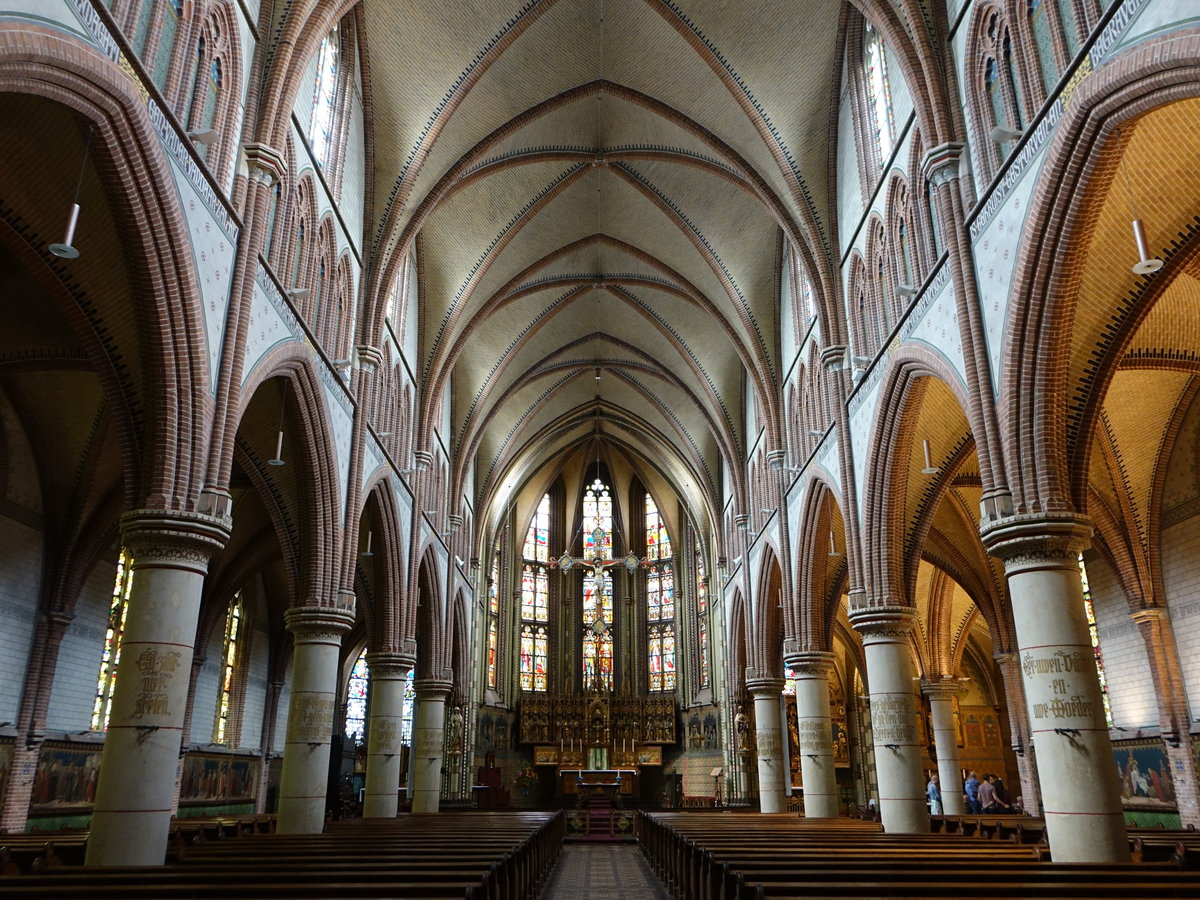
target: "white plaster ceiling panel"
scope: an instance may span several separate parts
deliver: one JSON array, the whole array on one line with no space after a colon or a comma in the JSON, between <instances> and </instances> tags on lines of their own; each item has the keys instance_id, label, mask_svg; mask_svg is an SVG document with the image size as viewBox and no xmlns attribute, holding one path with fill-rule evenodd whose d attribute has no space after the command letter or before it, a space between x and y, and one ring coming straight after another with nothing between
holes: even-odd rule
<instances>
[{"instance_id":1,"label":"white plaster ceiling panel","mask_svg":"<svg viewBox=\"0 0 1200 900\"><path fill-rule=\"evenodd\" d=\"M1010 290L1013 273L1021 245L1022 233L1032 192L1039 179L1040 169L1045 160L1044 150L1026 168L1024 177L1013 189L990 223L980 234L973 247L977 282L992 371L993 387L999 392L1001 360L1004 350Z\"/></svg>"},{"instance_id":2,"label":"white plaster ceiling panel","mask_svg":"<svg viewBox=\"0 0 1200 900\"><path fill-rule=\"evenodd\" d=\"M963 386L967 383L956 300L952 284L948 279L945 285L928 303L923 303L920 315L910 329L906 323L906 339L920 342L942 358L957 375Z\"/></svg>"},{"instance_id":3,"label":"white plaster ceiling panel","mask_svg":"<svg viewBox=\"0 0 1200 900\"><path fill-rule=\"evenodd\" d=\"M353 424L352 409L344 391L337 385L333 383L334 376L322 368L320 372L323 384L331 435L335 453L335 462L337 469L344 517L348 500L348 487L351 456L350 449Z\"/></svg>"},{"instance_id":4,"label":"white plaster ceiling panel","mask_svg":"<svg viewBox=\"0 0 1200 900\"><path fill-rule=\"evenodd\" d=\"M252 297L248 323L242 382L243 387L262 360L272 348L282 343L295 340L302 333L298 322L276 287L260 266L258 270Z\"/></svg>"},{"instance_id":5,"label":"white plaster ceiling panel","mask_svg":"<svg viewBox=\"0 0 1200 900\"><path fill-rule=\"evenodd\" d=\"M204 318L211 393L215 396L220 352L222 344L236 244L222 229L195 192L183 171L168 157L191 239L197 278L201 294Z\"/></svg>"},{"instance_id":6,"label":"white plaster ceiling panel","mask_svg":"<svg viewBox=\"0 0 1200 900\"><path fill-rule=\"evenodd\" d=\"M872 442L871 441L875 418L875 412L882 380L877 378L874 383L860 399L857 395L853 398L854 404L850 419L850 435L856 486L855 492L860 516L864 500L865 482L864 477L866 462ZM883 365L882 361L876 365Z\"/></svg>"}]
</instances>

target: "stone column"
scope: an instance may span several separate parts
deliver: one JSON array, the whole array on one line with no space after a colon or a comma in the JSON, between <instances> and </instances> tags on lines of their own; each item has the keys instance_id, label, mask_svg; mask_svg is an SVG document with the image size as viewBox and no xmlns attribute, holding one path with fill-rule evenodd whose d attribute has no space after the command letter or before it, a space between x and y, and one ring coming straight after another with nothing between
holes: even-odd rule
<instances>
[{"instance_id":1,"label":"stone column","mask_svg":"<svg viewBox=\"0 0 1200 900\"><path fill-rule=\"evenodd\" d=\"M922 691L929 700L931 723L933 728L943 815L962 815L966 812L963 797L963 782L959 757L956 730L954 726L954 698L960 691L960 684L954 678L944 678L938 682L922 682Z\"/></svg>"},{"instance_id":2,"label":"stone column","mask_svg":"<svg viewBox=\"0 0 1200 900\"><path fill-rule=\"evenodd\" d=\"M1014 652L999 652L993 655L1000 667L1004 682L1012 747L1017 759L1019 785L1022 808L1027 815L1037 816L1041 815L1041 800L1037 777L1035 749L1031 738L1026 710L1024 689L1017 657Z\"/></svg>"},{"instance_id":3,"label":"stone column","mask_svg":"<svg viewBox=\"0 0 1200 900\"><path fill-rule=\"evenodd\" d=\"M367 765L363 816L367 818L394 818L397 814L401 756L401 728L406 678L413 665L413 659L397 654L377 653L367 655L370 682L369 705L369 719L367 729Z\"/></svg>"},{"instance_id":4,"label":"stone column","mask_svg":"<svg viewBox=\"0 0 1200 900\"><path fill-rule=\"evenodd\" d=\"M1052 857L1057 862L1105 862L1129 860L1130 856L1108 731L1083 602L1077 554L1090 543L1092 528L1082 516L1051 519L1008 519L989 529L984 538L991 553L1004 559L1032 736L1037 746L1037 766Z\"/></svg>"},{"instance_id":5,"label":"stone column","mask_svg":"<svg viewBox=\"0 0 1200 900\"><path fill-rule=\"evenodd\" d=\"M829 696L829 676L833 669L833 653L810 651L789 658L786 663L796 674L795 683L799 746L804 797L804 813L806 818L834 817L838 815L839 805L835 771Z\"/></svg>"},{"instance_id":6,"label":"stone column","mask_svg":"<svg viewBox=\"0 0 1200 900\"><path fill-rule=\"evenodd\" d=\"M917 612L909 607L861 607L850 614L851 625L862 635L866 656L874 752L882 824L887 833L924 833L929 831L929 813L926 804L926 784L922 764L921 744L917 736L910 635L917 625Z\"/></svg>"},{"instance_id":7,"label":"stone column","mask_svg":"<svg viewBox=\"0 0 1200 900\"><path fill-rule=\"evenodd\" d=\"M87 866L163 865L165 858L201 594L210 558L222 548L229 535L227 520L201 515L138 509L122 517L122 540L132 559L133 582L128 604L120 658L86 855Z\"/></svg>"},{"instance_id":8,"label":"stone column","mask_svg":"<svg viewBox=\"0 0 1200 900\"><path fill-rule=\"evenodd\" d=\"M330 743L338 694L339 654L341 639L354 625L354 612L340 607L293 607L285 611L285 624L294 637L291 687L283 763L280 781L277 831L288 834L314 834L323 831L329 778Z\"/></svg>"},{"instance_id":9,"label":"stone column","mask_svg":"<svg viewBox=\"0 0 1200 900\"><path fill-rule=\"evenodd\" d=\"M1152 607L1133 612L1130 617L1137 626L1145 643L1157 699L1160 729L1176 795L1176 802L1182 825L1200 825L1200 785L1197 780L1197 767L1190 734L1190 710L1170 616L1164 607Z\"/></svg>"},{"instance_id":10,"label":"stone column","mask_svg":"<svg viewBox=\"0 0 1200 900\"><path fill-rule=\"evenodd\" d=\"M757 753L760 812L775 813L784 811L785 787L780 699L784 682L782 678L762 677L747 677L746 687L754 699L755 717L755 738Z\"/></svg>"},{"instance_id":11,"label":"stone column","mask_svg":"<svg viewBox=\"0 0 1200 900\"><path fill-rule=\"evenodd\" d=\"M447 680L416 680L414 684L416 703L412 761L412 812L417 813L437 813L439 806L444 746L445 703L454 686Z\"/></svg>"}]
</instances>

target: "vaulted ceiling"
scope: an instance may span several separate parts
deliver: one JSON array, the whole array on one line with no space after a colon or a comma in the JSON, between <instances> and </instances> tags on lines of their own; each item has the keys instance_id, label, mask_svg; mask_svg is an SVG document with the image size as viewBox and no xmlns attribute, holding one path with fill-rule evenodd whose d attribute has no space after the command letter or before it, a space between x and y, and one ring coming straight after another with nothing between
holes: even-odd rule
<instances>
[{"instance_id":1,"label":"vaulted ceiling","mask_svg":"<svg viewBox=\"0 0 1200 900\"><path fill-rule=\"evenodd\" d=\"M484 500L503 482L514 483L596 434L633 464L710 498L717 497L722 469L746 453L745 404L779 378L778 279L783 234L824 255L832 221L830 189L831 111L836 108L839 2L666 2L662 0L545 0L523 4L483 0L471 3L365 5L365 35L370 64L377 252L384 256L416 246L422 276L420 330L426 396L448 387L453 402L448 438L457 459L476 462L476 483L463 485Z\"/></svg>"}]
</instances>

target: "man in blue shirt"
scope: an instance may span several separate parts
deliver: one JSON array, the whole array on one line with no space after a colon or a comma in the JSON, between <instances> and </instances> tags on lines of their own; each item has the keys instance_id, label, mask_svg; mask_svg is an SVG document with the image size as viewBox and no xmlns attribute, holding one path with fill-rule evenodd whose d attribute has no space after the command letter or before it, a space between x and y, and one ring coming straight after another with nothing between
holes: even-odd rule
<instances>
[{"instance_id":1,"label":"man in blue shirt","mask_svg":"<svg viewBox=\"0 0 1200 900\"><path fill-rule=\"evenodd\" d=\"M977 814L982 812L978 796L980 782L975 772L971 771L964 785L964 792L966 796L966 814Z\"/></svg>"}]
</instances>

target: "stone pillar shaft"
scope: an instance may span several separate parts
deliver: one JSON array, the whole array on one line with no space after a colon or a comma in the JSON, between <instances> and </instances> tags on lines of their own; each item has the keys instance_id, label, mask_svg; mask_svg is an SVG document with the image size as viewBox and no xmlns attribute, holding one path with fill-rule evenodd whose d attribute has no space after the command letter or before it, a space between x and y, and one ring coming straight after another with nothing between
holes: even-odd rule
<instances>
[{"instance_id":1,"label":"stone pillar shaft","mask_svg":"<svg viewBox=\"0 0 1200 900\"><path fill-rule=\"evenodd\" d=\"M229 537L224 520L211 517L139 510L122 517L123 541L132 558L133 583L128 602L121 651L86 856L88 866L162 865L165 859L201 594L209 560Z\"/></svg>"},{"instance_id":2,"label":"stone pillar shaft","mask_svg":"<svg viewBox=\"0 0 1200 900\"><path fill-rule=\"evenodd\" d=\"M1084 519L1016 521L988 532L989 550L1004 559L1009 586L1031 733L1037 748L1037 766L1052 857L1057 862L1090 862L1127 861L1130 856L1103 704L1083 602L1077 555L1090 539L1091 529Z\"/></svg>"},{"instance_id":3,"label":"stone pillar shaft","mask_svg":"<svg viewBox=\"0 0 1200 900\"><path fill-rule=\"evenodd\" d=\"M341 638L353 626L354 616L351 611L332 607L297 607L285 611L285 623L294 636L294 653L284 755L280 783L277 831L287 834L317 834L324 828L332 729L338 694L338 666Z\"/></svg>"},{"instance_id":4,"label":"stone pillar shaft","mask_svg":"<svg viewBox=\"0 0 1200 900\"><path fill-rule=\"evenodd\" d=\"M954 698L959 692L960 688L956 680L951 679L922 685L922 690L929 699L931 723L933 728L943 815L963 815L965 811L962 776L958 750L957 733L954 724Z\"/></svg>"},{"instance_id":5,"label":"stone pillar shaft","mask_svg":"<svg viewBox=\"0 0 1200 900\"><path fill-rule=\"evenodd\" d=\"M839 811L829 699L829 677L833 669L833 654L820 652L809 652L788 660L788 665L795 673L796 705L805 817L810 818L836 817Z\"/></svg>"},{"instance_id":6,"label":"stone pillar shaft","mask_svg":"<svg viewBox=\"0 0 1200 900\"><path fill-rule=\"evenodd\" d=\"M412 762L412 812L417 813L438 813L440 802L441 776L444 754L445 702L454 687L450 681L418 680L413 684L416 695L416 704Z\"/></svg>"},{"instance_id":7,"label":"stone pillar shaft","mask_svg":"<svg viewBox=\"0 0 1200 900\"><path fill-rule=\"evenodd\" d=\"M759 677L747 680L747 687L754 700L760 812L773 813L784 811L784 766L780 701L783 685L783 679Z\"/></svg>"},{"instance_id":8,"label":"stone pillar shaft","mask_svg":"<svg viewBox=\"0 0 1200 900\"><path fill-rule=\"evenodd\" d=\"M1035 749L1029 733L1029 726L1026 710L1024 689L1016 654L1011 652L1002 652L995 655L1004 681L1012 746L1017 759L1021 806L1025 813L1035 816L1041 815L1041 800L1037 777Z\"/></svg>"},{"instance_id":9,"label":"stone pillar shaft","mask_svg":"<svg viewBox=\"0 0 1200 900\"><path fill-rule=\"evenodd\" d=\"M398 810L398 796L401 756L401 730L406 679L414 660L394 654L369 654L367 658L370 681L370 709L367 730L367 765L363 815L367 818L395 818Z\"/></svg>"},{"instance_id":10,"label":"stone pillar shaft","mask_svg":"<svg viewBox=\"0 0 1200 900\"><path fill-rule=\"evenodd\" d=\"M868 672L873 738L881 817L885 833L923 833L929 831L929 813L926 804L926 785L922 764L921 746L916 731L916 714L913 691L910 633L916 625L916 611L906 607L866 607L852 612L851 623L863 636Z\"/></svg>"}]
</instances>

